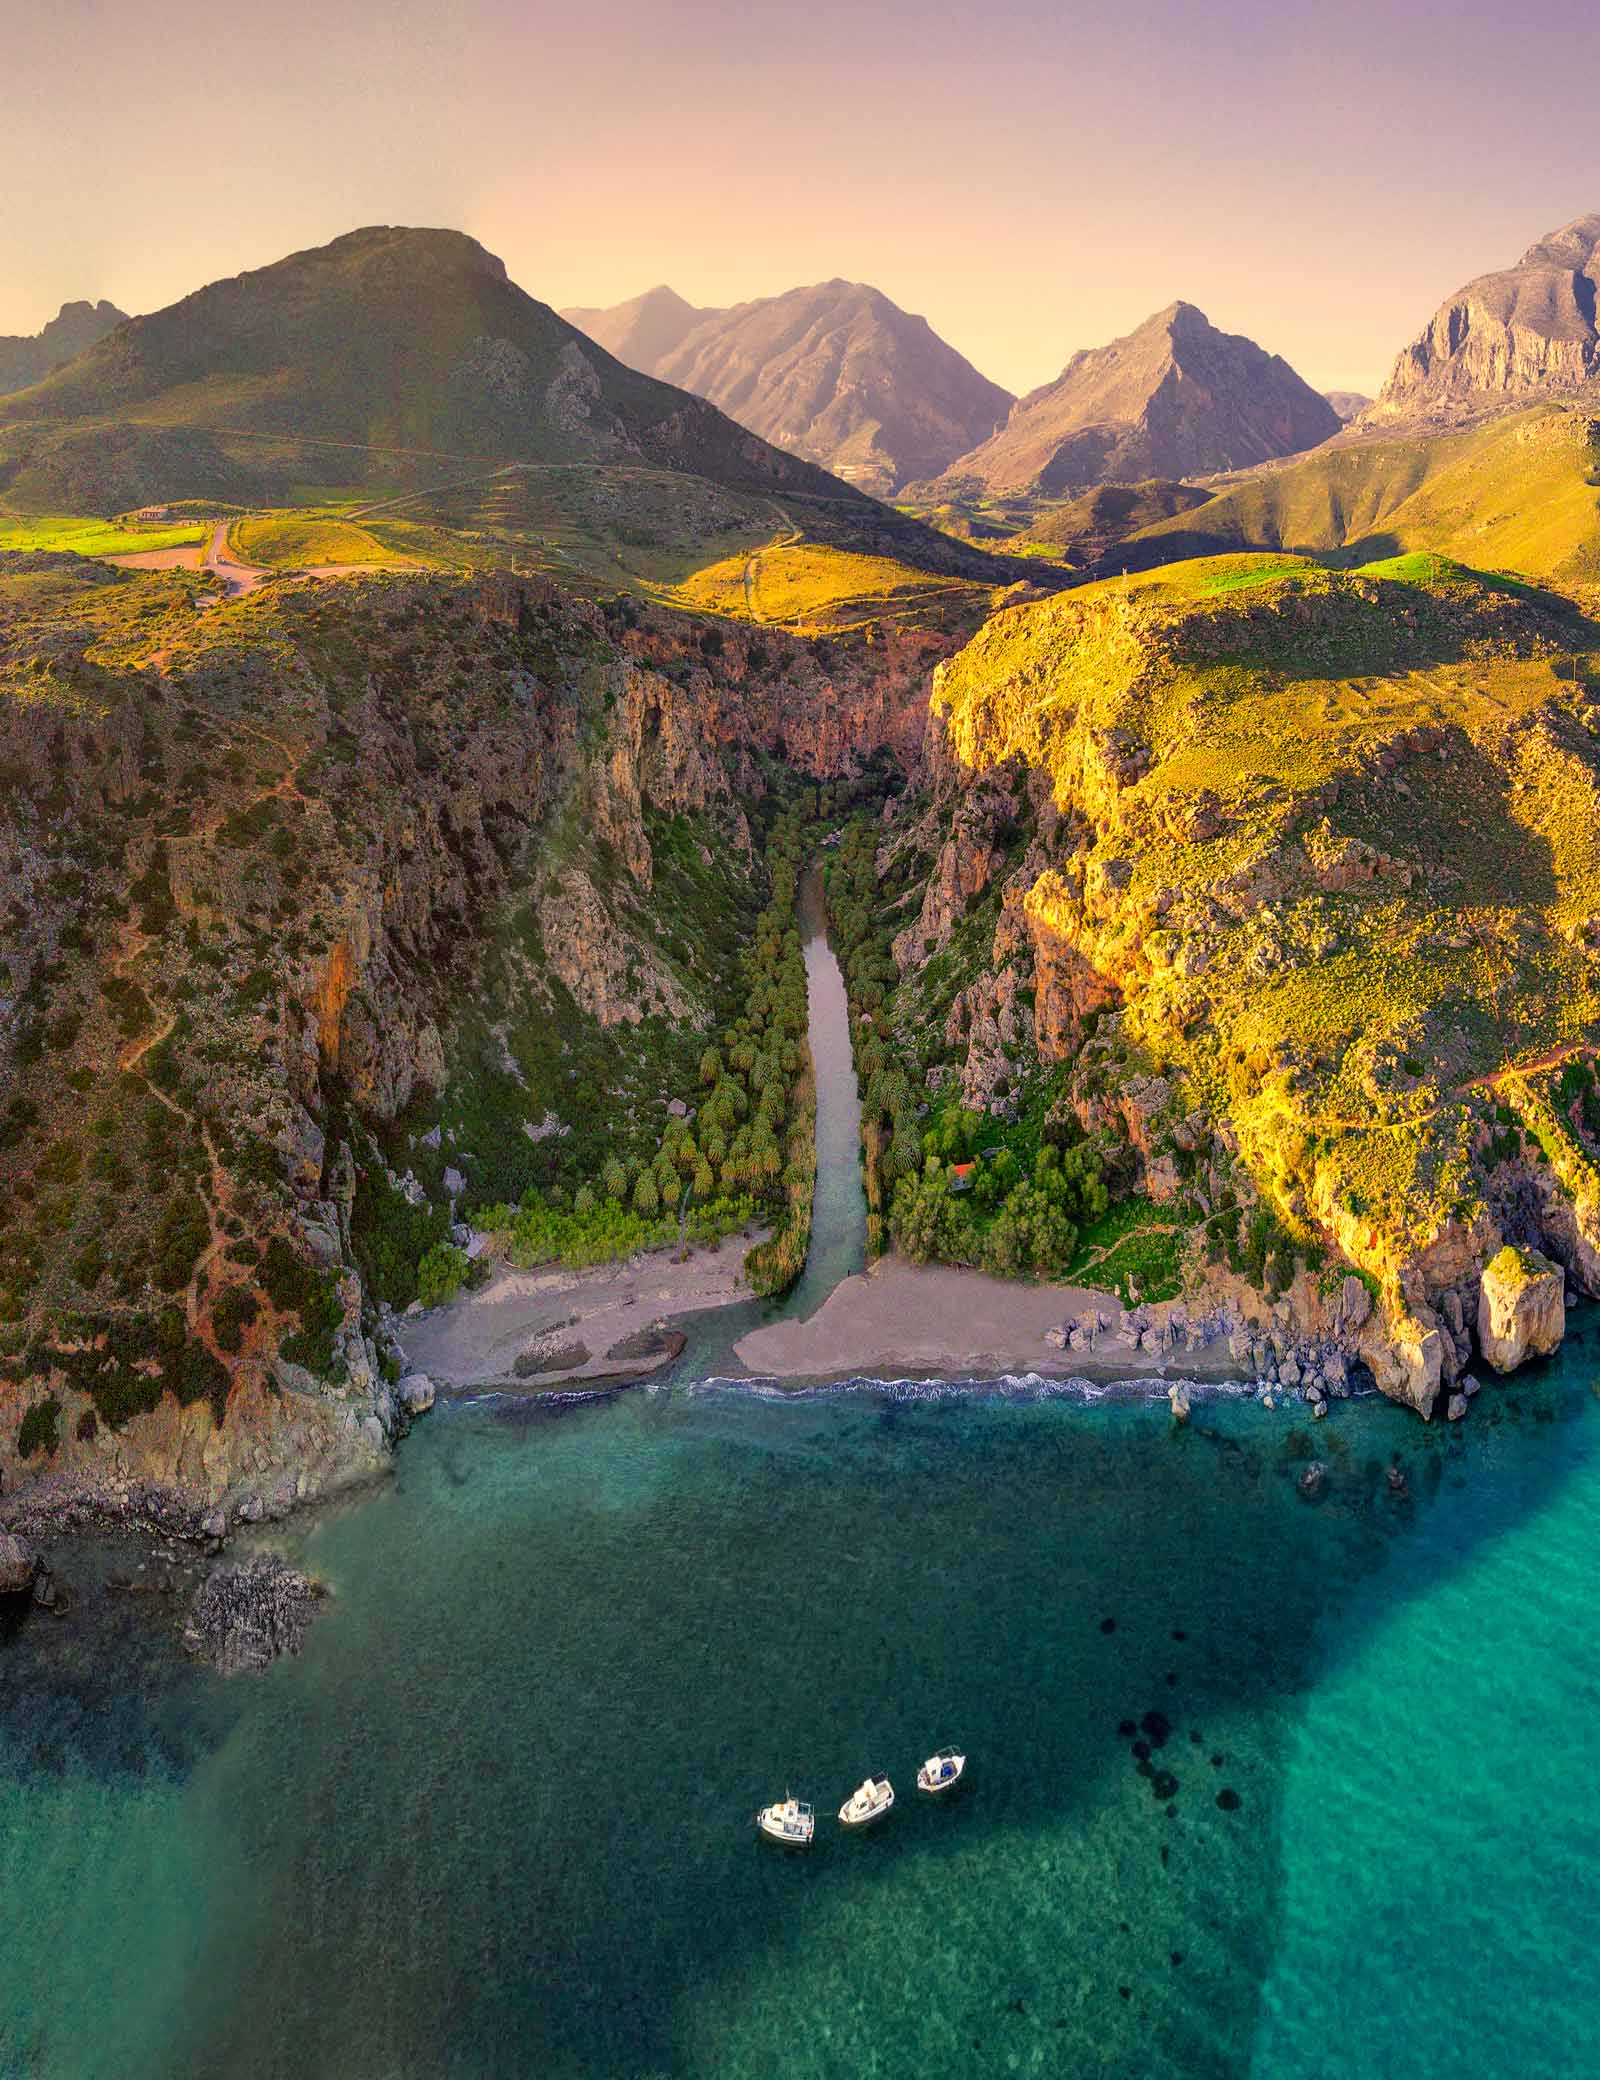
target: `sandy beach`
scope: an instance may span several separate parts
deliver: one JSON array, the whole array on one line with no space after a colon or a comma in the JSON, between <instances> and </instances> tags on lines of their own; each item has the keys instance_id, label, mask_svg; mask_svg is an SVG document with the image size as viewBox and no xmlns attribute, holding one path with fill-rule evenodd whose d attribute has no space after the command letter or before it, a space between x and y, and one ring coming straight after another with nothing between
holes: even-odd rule
<instances>
[{"instance_id":1,"label":"sandy beach","mask_svg":"<svg viewBox=\"0 0 1600 2080\"><path fill-rule=\"evenodd\" d=\"M757 1238L735 1236L713 1249L697 1249L682 1263L666 1250L580 1271L551 1266L533 1270L501 1268L483 1289L400 1324L399 1335L410 1365L446 1386L496 1386L524 1393L611 1379L644 1377L670 1361L682 1344L662 1327L671 1318L749 1298L742 1266Z\"/></svg>"},{"instance_id":2,"label":"sandy beach","mask_svg":"<svg viewBox=\"0 0 1600 2080\"><path fill-rule=\"evenodd\" d=\"M1079 1286L1015 1284L961 1267L915 1264L891 1255L865 1273L843 1280L809 1320L780 1322L755 1330L735 1346L740 1363L751 1372L779 1379L813 1379L857 1375L1034 1373L1099 1379L1163 1377L1221 1381L1241 1376L1224 1340L1204 1351L1178 1349L1164 1356L1118 1340L1127 1316L1114 1295ZM1046 1332L1093 1310L1110 1323L1093 1350L1065 1351L1046 1342ZM1160 1306L1147 1310L1150 1321L1161 1322L1167 1310Z\"/></svg>"}]
</instances>

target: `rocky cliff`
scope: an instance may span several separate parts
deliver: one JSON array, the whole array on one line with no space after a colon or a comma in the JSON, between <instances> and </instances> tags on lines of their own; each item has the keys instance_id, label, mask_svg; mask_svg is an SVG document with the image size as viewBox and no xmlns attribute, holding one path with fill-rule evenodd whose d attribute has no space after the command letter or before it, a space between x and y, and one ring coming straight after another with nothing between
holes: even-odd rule
<instances>
[{"instance_id":1,"label":"rocky cliff","mask_svg":"<svg viewBox=\"0 0 1600 2080\"><path fill-rule=\"evenodd\" d=\"M1600 280L1600 215L1589 214L1536 241L1513 267L1479 277L1445 300L1419 336L1400 353L1377 401L1356 420L1357 431L1407 422L1445 423L1541 398L1589 394L1600 377L1600 337L1596 317L1597 284Z\"/></svg>"}]
</instances>

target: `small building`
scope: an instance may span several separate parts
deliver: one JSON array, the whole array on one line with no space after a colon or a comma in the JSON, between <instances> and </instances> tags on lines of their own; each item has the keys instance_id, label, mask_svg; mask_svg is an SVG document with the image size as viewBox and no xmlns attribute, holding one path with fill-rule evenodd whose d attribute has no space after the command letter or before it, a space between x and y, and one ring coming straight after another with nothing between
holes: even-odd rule
<instances>
[{"instance_id":1,"label":"small building","mask_svg":"<svg viewBox=\"0 0 1600 2080\"><path fill-rule=\"evenodd\" d=\"M959 1193L971 1190L973 1186L976 1167L975 1161L951 1165L948 1189L951 1193Z\"/></svg>"}]
</instances>

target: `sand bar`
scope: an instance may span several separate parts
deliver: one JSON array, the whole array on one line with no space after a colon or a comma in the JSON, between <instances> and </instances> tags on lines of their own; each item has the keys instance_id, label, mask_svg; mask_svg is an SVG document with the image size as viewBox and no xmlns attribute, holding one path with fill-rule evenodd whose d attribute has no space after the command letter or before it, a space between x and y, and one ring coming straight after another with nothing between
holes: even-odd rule
<instances>
[{"instance_id":1,"label":"sand bar","mask_svg":"<svg viewBox=\"0 0 1600 2080\"><path fill-rule=\"evenodd\" d=\"M555 1265L532 1270L500 1268L487 1286L448 1305L402 1321L398 1332L409 1364L445 1386L491 1386L530 1393L592 1381L643 1377L670 1361L671 1350L649 1357L608 1358L606 1354L627 1339L643 1337L669 1318L748 1299L743 1263L759 1235L729 1237L716 1249L695 1249L684 1262L664 1250L577 1272ZM587 1354L580 1362L547 1363L577 1346ZM513 1369L521 1357L526 1370L520 1375Z\"/></svg>"},{"instance_id":2,"label":"sand bar","mask_svg":"<svg viewBox=\"0 0 1600 2080\"><path fill-rule=\"evenodd\" d=\"M977 1271L942 1265L916 1265L890 1255L863 1274L844 1279L808 1320L779 1322L754 1330L735 1346L738 1359L751 1373L781 1379L1023 1373L1101 1379L1162 1377L1220 1381L1243 1376L1224 1342L1203 1351L1178 1349L1165 1356L1117 1342L1126 1314L1115 1295L1080 1286L1015 1284ZM1046 1332L1096 1309L1109 1324L1095 1350L1065 1351L1046 1342ZM1167 1310L1158 1306L1148 1312L1158 1322Z\"/></svg>"}]
</instances>

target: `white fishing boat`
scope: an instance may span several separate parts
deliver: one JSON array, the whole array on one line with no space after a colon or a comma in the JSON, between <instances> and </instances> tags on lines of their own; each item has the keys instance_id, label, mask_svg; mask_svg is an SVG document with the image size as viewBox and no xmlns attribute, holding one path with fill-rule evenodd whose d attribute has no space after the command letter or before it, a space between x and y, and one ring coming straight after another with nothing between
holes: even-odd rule
<instances>
[{"instance_id":1,"label":"white fishing boat","mask_svg":"<svg viewBox=\"0 0 1600 2080\"><path fill-rule=\"evenodd\" d=\"M966 1767L967 1757L952 1748L946 1748L927 1759L919 1769L917 1775L917 1787L920 1792L936 1796L951 1790L960 1780Z\"/></svg>"},{"instance_id":2,"label":"white fishing boat","mask_svg":"<svg viewBox=\"0 0 1600 2080\"><path fill-rule=\"evenodd\" d=\"M811 1846L815 1825L814 1808L809 1804L787 1796L784 1800L774 1802L761 1809L756 1816L756 1826L764 1837L786 1847L804 1848Z\"/></svg>"},{"instance_id":3,"label":"white fishing boat","mask_svg":"<svg viewBox=\"0 0 1600 2080\"><path fill-rule=\"evenodd\" d=\"M894 1792L888 1776L877 1775L866 1778L839 1810L839 1820L846 1829L859 1829L875 1823L887 1815L894 1805Z\"/></svg>"}]
</instances>

